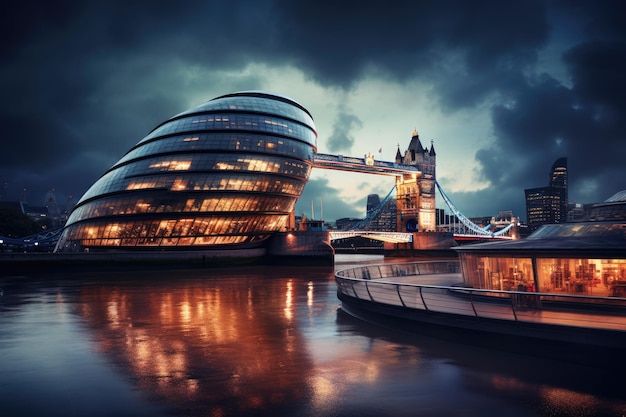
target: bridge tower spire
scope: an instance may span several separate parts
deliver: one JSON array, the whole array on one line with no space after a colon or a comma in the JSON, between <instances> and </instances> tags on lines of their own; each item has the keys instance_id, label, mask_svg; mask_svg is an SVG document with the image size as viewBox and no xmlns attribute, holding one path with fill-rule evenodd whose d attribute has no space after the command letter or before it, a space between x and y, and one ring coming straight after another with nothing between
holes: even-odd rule
<instances>
[{"instance_id":1,"label":"bridge tower spire","mask_svg":"<svg viewBox=\"0 0 626 417\"><path fill-rule=\"evenodd\" d=\"M408 148L402 157L399 148L396 158L397 162L418 167L419 173L407 173L396 176L397 220L397 232L428 232L436 230L436 207L435 203L436 163L433 141L430 149L423 147L417 129L415 129ZM397 156L401 157L399 162Z\"/></svg>"}]
</instances>

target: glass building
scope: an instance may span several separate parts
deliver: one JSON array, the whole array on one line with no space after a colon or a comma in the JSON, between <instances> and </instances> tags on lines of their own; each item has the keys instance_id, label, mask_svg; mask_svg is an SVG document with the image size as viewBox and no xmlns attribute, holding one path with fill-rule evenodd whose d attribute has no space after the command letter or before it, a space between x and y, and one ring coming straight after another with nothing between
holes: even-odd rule
<instances>
[{"instance_id":1,"label":"glass building","mask_svg":"<svg viewBox=\"0 0 626 417\"><path fill-rule=\"evenodd\" d=\"M527 216L527 222L531 230L535 230L540 226L544 224L555 223L562 223L567 221L568 195L567 157L563 157L556 160L552 166L549 179L549 186L529 189L525 189L525 196Z\"/></svg>"},{"instance_id":2,"label":"glass building","mask_svg":"<svg viewBox=\"0 0 626 417\"><path fill-rule=\"evenodd\" d=\"M175 116L159 125L133 147L116 163L83 195L70 214L56 248L57 252L166 249L237 248L258 246L274 232L285 231L290 228L295 204L308 180L317 148L317 133L311 114L302 106L288 97L261 91L244 91L221 96Z\"/></svg>"}]
</instances>

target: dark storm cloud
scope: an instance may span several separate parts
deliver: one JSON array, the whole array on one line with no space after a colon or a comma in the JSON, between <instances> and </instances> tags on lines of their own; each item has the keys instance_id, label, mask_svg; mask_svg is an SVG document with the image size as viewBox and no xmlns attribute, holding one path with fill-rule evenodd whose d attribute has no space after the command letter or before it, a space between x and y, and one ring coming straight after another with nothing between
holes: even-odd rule
<instances>
[{"instance_id":1,"label":"dark storm cloud","mask_svg":"<svg viewBox=\"0 0 626 417\"><path fill-rule=\"evenodd\" d=\"M563 59L571 78L572 87L567 87L546 74L533 78L528 78L509 91L510 105L499 104L491 108L496 140L492 146L478 150L476 156L482 169L480 177L491 181L495 190L519 189L508 203L517 215L525 216L523 189L547 186L551 165L560 157L568 157L570 202L591 203L605 200L616 192L626 188L626 141L624 115L626 98L622 92L626 90L623 74L626 70L626 46L623 22L617 22L614 16L599 23L599 17L606 17L607 10L585 6L585 19L580 22L581 26L588 29L593 37L575 45L564 54ZM606 39L606 33L616 37Z\"/></svg>"},{"instance_id":2,"label":"dark storm cloud","mask_svg":"<svg viewBox=\"0 0 626 417\"><path fill-rule=\"evenodd\" d=\"M3 61L0 70L2 145L4 150L0 155L0 180L9 185L5 198L17 199L23 188L30 188L31 203L40 204L46 191L55 184L58 192L80 195L126 151L161 121L188 108L186 96L198 86L190 85L186 72L195 66L233 68L254 58L257 3L251 2L241 9L233 8L227 2L177 3L148 1L118 2L68 2L26 1L18 3L2 17ZM80 166L81 160L84 164L79 175L65 171L66 166Z\"/></svg>"},{"instance_id":3,"label":"dark storm cloud","mask_svg":"<svg viewBox=\"0 0 626 417\"><path fill-rule=\"evenodd\" d=\"M528 59L528 52L545 42L548 29L545 19L545 8L541 2L529 1L522 4L493 1L470 2L448 1L393 1L387 4L376 2L337 2L330 0L307 2L278 0L276 10L281 19L280 30L284 38L282 45L297 62L321 82L344 86L349 85L371 70L378 70L395 79L409 79L417 75L432 76L445 73L491 69L502 60L501 66L523 62ZM461 61L452 61L447 57L451 53L461 55Z\"/></svg>"},{"instance_id":4,"label":"dark storm cloud","mask_svg":"<svg viewBox=\"0 0 626 417\"><path fill-rule=\"evenodd\" d=\"M452 113L480 107L490 108L494 131L493 143L476 150L477 176L493 184L481 194L459 193L455 196L479 216L513 205L517 214L523 211L523 189L546 185L548 170L557 157L569 157L572 197L588 202L603 199L626 186L623 143L625 24L620 1L426 1L358 2L270 0L264 1L103 1L23 1L16 3L0 17L3 58L0 71L2 145L0 177L16 193L27 185L35 202L52 185L59 191L80 196L106 169L159 122L194 105L189 97L206 92L205 100L227 92L234 86L250 89L263 88L262 81L252 74L238 84L219 75L257 62L268 66L291 65L322 86L349 92L361 80L371 76L401 83L416 80L430 84L442 111ZM538 68L540 51L555 40L570 46L564 55L553 58L564 67L567 80L558 77L548 68ZM329 142L329 149L344 150L351 145L350 131L340 124ZM356 126L359 118L348 108L342 108L349 124Z\"/></svg>"},{"instance_id":5,"label":"dark storm cloud","mask_svg":"<svg viewBox=\"0 0 626 417\"><path fill-rule=\"evenodd\" d=\"M343 151L349 151L354 143L355 139L352 133L353 129L363 126L360 119L354 115L341 111L337 115L333 125L333 130L327 140L327 146L329 150L334 153L340 153Z\"/></svg>"}]
</instances>

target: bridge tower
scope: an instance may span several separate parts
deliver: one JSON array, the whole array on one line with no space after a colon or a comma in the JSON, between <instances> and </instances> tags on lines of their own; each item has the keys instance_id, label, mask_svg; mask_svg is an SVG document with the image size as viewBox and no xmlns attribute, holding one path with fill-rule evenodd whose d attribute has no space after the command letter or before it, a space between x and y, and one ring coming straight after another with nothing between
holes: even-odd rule
<instances>
[{"instance_id":1,"label":"bridge tower","mask_svg":"<svg viewBox=\"0 0 626 417\"><path fill-rule=\"evenodd\" d=\"M418 133L415 129L409 146L402 156L399 146L396 155L395 162L415 166L419 169L420 173L407 173L396 177L397 215L397 232L432 232L436 230L436 206L435 202L436 164L436 155L433 142L431 141L430 149L423 147Z\"/></svg>"}]
</instances>

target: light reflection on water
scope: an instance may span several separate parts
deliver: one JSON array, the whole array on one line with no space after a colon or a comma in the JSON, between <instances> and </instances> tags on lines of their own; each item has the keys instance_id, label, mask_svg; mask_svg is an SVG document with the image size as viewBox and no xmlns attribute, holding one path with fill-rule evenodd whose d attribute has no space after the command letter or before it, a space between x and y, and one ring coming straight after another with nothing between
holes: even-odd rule
<instances>
[{"instance_id":1,"label":"light reflection on water","mask_svg":"<svg viewBox=\"0 0 626 417\"><path fill-rule=\"evenodd\" d=\"M614 380L608 371L445 341L429 335L407 335L363 323L343 313L336 297L332 268L244 267L240 268L96 274L0 279L0 395L1 415L146 416L239 416L243 415L362 416L457 415L480 416L504 413L508 416L572 415L591 416L626 414L626 395L608 381ZM349 257L350 262L382 261L378 258ZM339 260L337 269L349 265Z\"/></svg>"}]
</instances>

